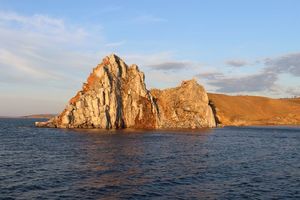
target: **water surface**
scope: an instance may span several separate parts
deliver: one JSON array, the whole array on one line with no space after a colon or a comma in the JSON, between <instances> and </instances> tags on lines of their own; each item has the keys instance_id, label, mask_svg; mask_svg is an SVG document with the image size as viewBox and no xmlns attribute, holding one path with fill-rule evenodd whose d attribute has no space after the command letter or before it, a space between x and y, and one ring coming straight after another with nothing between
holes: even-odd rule
<instances>
[{"instance_id":1,"label":"water surface","mask_svg":"<svg viewBox=\"0 0 300 200\"><path fill-rule=\"evenodd\" d=\"M0 199L300 199L300 127L244 127L236 128L232 127L190 131L125 131L73 130L34 128L32 119L0 119Z\"/></svg>"}]
</instances>

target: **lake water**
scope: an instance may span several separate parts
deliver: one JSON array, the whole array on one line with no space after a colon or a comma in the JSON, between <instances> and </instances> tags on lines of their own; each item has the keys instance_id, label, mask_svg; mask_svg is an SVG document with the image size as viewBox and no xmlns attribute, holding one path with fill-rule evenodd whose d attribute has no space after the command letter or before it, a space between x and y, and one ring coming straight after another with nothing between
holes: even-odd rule
<instances>
[{"instance_id":1,"label":"lake water","mask_svg":"<svg viewBox=\"0 0 300 200\"><path fill-rule=\"evenodd\" d=\"M232 127L191 131L125 131L73 130L34 128L32 119L0 119L0 199L300 199L300 127L244 127L238 128Z\"/></svg>"}]
</instances>

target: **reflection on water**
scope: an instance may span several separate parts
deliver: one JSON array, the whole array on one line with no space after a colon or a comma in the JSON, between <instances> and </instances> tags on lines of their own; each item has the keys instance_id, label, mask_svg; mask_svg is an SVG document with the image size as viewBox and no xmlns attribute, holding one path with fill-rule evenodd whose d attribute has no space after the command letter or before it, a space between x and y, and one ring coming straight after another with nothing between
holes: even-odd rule
<instances>
[{"instance_id":1,"label":"reflection on water","mask_svg":"<svg viewBox=\"0 0 300 200\"><path fill-rule=\"evenodd\" d=\"M255 127L212 129L194 130L190 131L182 130L165 130L161 131L141 130L108 131L102 130L77 130L39 129L32 126L33 120L0 119L0 181L1 197L10 198L30 199L34 198L65 199L228 199L256 198L261 199L279 198L284 199L300 199L300 129L296 127Z\"/></svg>"}]
</instances>

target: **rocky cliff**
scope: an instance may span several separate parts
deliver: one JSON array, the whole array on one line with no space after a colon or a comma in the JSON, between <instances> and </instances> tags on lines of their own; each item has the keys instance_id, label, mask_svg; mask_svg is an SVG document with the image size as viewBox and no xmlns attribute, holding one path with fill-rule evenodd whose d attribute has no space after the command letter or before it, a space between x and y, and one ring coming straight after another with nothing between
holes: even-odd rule
<instances>
[{"instance_id":1,"label":"rocky cliff","mask_svg":"<svg viewBox=\"0 0 300 200\"><path fill-rule=\"evenodd\" d=\"M199 85L194 80L181 83L180 87L164 90L153 90L152 93L147 90L144 81L144 74L140 71L136 65L127 66L118 56L113 54L104 58L101 64L94 68L83 87L70 101L62 113L46 122L36 122L36 126L41 127L74 128L104 128L108 129L115 128L188 128L215 127L215 122L212 110L208 103L208 97L203 87Z\"/></svg>"},{"instance_id":2,"label":"rocky cliff","mask_svg":"<svg viewBox=\"0 0 300 200\"><path fill-rule=\"evenodd\" d=\"M183 81L179 87L169 89L161 90L153 89L151 92L155 99L158 106L160 117L161 127L166 128L190 128L211 127L215 127L216 125L212 109L209 105L209 102L207 94L204 88L198 84L195 80L190 80L188 81Z\"/></svg>"}]
</instances>

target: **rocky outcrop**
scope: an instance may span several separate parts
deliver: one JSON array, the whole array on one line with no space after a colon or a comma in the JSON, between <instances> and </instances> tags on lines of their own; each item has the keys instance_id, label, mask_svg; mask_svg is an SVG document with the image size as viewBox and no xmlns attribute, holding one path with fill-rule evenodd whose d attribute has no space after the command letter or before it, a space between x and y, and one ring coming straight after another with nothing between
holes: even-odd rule
<instances>
[{"instance_id":1,"label":"rocky outcrop","mask_svg":"<svg viewBox=\"0 0 300 200\"><path fill-rule=\"evenodd\" d=\"M212 109L209 105L209 102L207 94L204 88L197 83L196 80L191 80L187 81L183 81L179 87L169 89L161 90L153 89L151 92L155 99L159 109L160 123L162 128L192 128L211 127L215 127L216 125Z\"/></svg>"},{"instance_id":2,"label":"rocky outcrop","mask_svg":"<svg viewBox=\"0 0 300 200\"><path fill-rule=\"evenodd\" d=\"M103 59L103 62L93 69L93 71L88 78L81 91L80 91L70 100L68 105L62 113L56 117L51 119L47 122L37 122L35 126L44 127L73 128L104 128L108 129L115 128L124 128L128 127L133 128L154 128L158 127L158 116L157 107L150 93L146 88L144 81L144 74L140 72L137 66L133 65L129 67L118 57L115 55L111 55Z\"/></svg>"},{"instance_id":3,"label":"rocky outcrop","mask_svg":"<svg viewBox=\"0 0 300 200\"><path fill-rule=\"evenodd\" d=\"M195 80L183 82L180 87L164 90L153 90L152 93L147 90L144 81L144 74L140 71L136 65L127 66L120 58L113 54L104 58L101 64L94 68L83 87L69 102L69 103L62 113L46 122L36 122L36 126L41 127L72 128L104 128L108 129L129 128L189 128L212 127L216 126L212 110L208 103L208 97L203 87L197 84Z\"/></svg>"}]
</instances>

